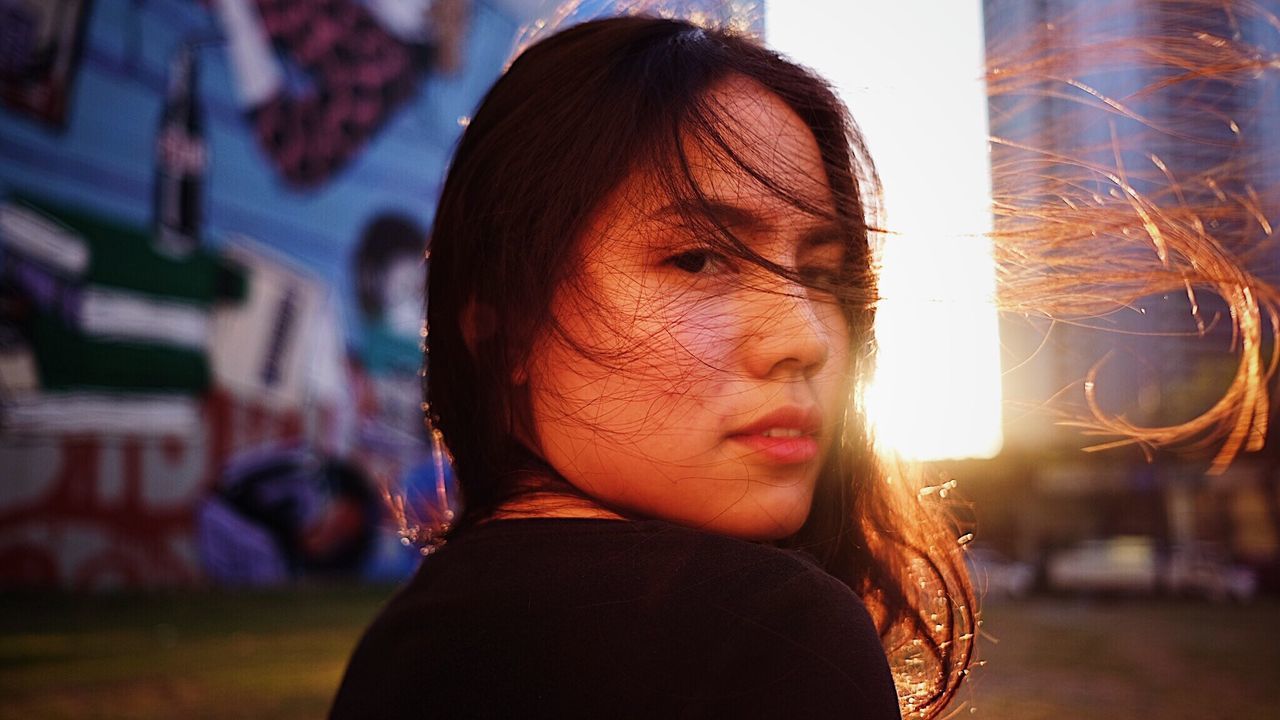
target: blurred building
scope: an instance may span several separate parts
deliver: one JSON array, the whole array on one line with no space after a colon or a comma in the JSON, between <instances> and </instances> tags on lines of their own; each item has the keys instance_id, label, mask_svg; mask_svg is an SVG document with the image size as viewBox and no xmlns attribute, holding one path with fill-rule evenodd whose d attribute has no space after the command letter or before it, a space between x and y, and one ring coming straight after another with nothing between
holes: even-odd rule
<instances>
[{"instance_id":1,"label":"blurred building","mask_svg":"<svg viewBox=\"0 0 1280 720\"><path fill-rule=\"evenodd\" d=\"M1039 1L986 0L987 48L993 66L991 112L995 172L999 232L1052 238L1062 264L1104 253L1114 263L1129 253L1157 253L1139 222L1111 219L1103 209L1136 207L1135 196L1155 212L1183 213L1224 247L1246 260L1249 270L1274 282L1279 256L1273 224L1279 217L1280 74L1263 68L1280 50L1275 6L1171 0ZM1146 455L1135 445L1085 455L1078 448L1116 438L1082 436L1080 429L1056 423L1088 416L1083 382L1095 366L1094 388L1102 410L1140 426L1176 425L1205 412L1222 397L1235 375L1238 349L1222 300L1201 286L1192 300L1186 292L1133 296L1124 309L1091 316L1083 304L1051 318L1030 313L1004 319L1007 417L1005 454L990 466L995 481L977 480L967 486L990 535L1027 560L1086 540L1138 534L1168 548L1209 541L1263 571L1274 590L1280 550L1280 466L1274 434L1263 452L1242 455L1225 474L1208 475L1213 447ZM1098 286L1098 298L1123 296L1113 288Z\"/></svg>"}]
</instances>

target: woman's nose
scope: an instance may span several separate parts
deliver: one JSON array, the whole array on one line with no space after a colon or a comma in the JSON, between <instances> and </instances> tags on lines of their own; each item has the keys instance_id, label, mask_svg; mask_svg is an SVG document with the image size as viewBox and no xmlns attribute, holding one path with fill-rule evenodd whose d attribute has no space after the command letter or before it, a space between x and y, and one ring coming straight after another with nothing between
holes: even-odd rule
<instances>
[{"instance_id":1,"label":"woman's nose","mask_svg":"<svg viewBox=\"0 0 1280 720\"><path fill-rule=\"evenodd\" d=\"M750 319L746 324L747 336L745 346L747 369L754 376L774 379L809 378L826 364L830 349L832 328L829 324L838 313L833 304L816 302L803 286L790 282L778 283L773 287L753 291L744 311Z\"/></svg>"}]
</instances>

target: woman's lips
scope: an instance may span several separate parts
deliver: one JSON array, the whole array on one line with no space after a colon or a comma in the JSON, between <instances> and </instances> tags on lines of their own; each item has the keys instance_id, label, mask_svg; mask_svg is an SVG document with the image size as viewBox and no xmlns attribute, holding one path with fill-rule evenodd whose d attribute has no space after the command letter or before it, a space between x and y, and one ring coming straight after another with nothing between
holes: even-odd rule
<instances>
[{"instance_id":1,"label":"woman's lips","mask_svg":"<svg viewBox=\"0 0 1280 720\"><path fill-rule=\"evenodd\" d=\"M808 462L818 455L818 443L815 437L807 435L788 437L777 437L760 434L733 434L728 439L750 448L754 453L776 464L796 464Z\"/></svg>"},{"instance_id":2,"label":"woman's lips","mask_svg":"<svg viewBox=\"0 0 1280 720\"><path fill-rule=\"evenodd\" d=\"M818 455L818 436L821 431L822 420L820 411L815 407L788 406L773 411L757 418L730 433L727 439L745 446L764 459L777 464L795 464L808 462Z\"/></svg>"}]
</instances>

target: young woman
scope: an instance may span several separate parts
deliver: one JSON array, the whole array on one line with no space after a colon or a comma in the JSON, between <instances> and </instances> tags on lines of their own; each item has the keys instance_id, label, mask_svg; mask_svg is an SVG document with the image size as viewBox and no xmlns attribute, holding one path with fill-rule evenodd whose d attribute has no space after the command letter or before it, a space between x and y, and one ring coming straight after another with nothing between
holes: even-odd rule
<instances>
[{"instance_id":1,"label":"young woman","mask_svg":"<svg viewBox=\"0 0 1280 720\"><path fill-rule=\"evenodd\" d=\"M491 90L464 134L443 192L431 240L428 398L431 418L452 453L464 508L443 543L368 630L349 664L332 717L899 717L903 711L932 717L947 704L969 662L974 609L954 538L936 509L878 463L860 413L858 385L870 368L875 294L869 239L877 189L855 128L826 83L746 38L658 18L618 18L577 25L526 50Z\"/></svg>"}]
</instances>

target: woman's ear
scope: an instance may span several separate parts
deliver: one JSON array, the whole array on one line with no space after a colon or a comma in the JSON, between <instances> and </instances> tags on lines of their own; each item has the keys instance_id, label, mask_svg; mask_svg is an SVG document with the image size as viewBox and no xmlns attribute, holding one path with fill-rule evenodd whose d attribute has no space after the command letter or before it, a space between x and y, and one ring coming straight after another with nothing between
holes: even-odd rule
<instances>
[{"instance_id":1,"label":"woman's ear","mask_svg":"<svg viewBox=\"0 0 1280 720\"><path fill-rule=\"evenodd\" d=\"M465 305L460 318L461 330L469 354L474 357L478 354L478 348L479 344L492 338L496 332L496 326L497 322L496 313L490 305L480 302L473 297Z\"/></svg>"},{"instance_id":2,"label":"woman's ear","mask_svg":"<svg viewBox=\"0 0 1280 720\"><path fill-rule=\"evenodd\" d=\"M523 362L512 370L512 381L514 386L522 386L528 383L528 370Z\"/></svg>"},{"instance_id":3,"label":"woman's ear","mask_svg":"<svg viewBox=\"0 0 1280 720\"><path fill-rule=\"evenodd\" d=\"M496 312L491 305L472 298L463 309L461 320L461 330L470 356L477 357L480 343L493 339L497 332L498 321ZM516 387L528 383L528 370L523 362L512 370L511 381Z\"/></svg>"}]
</instances>

